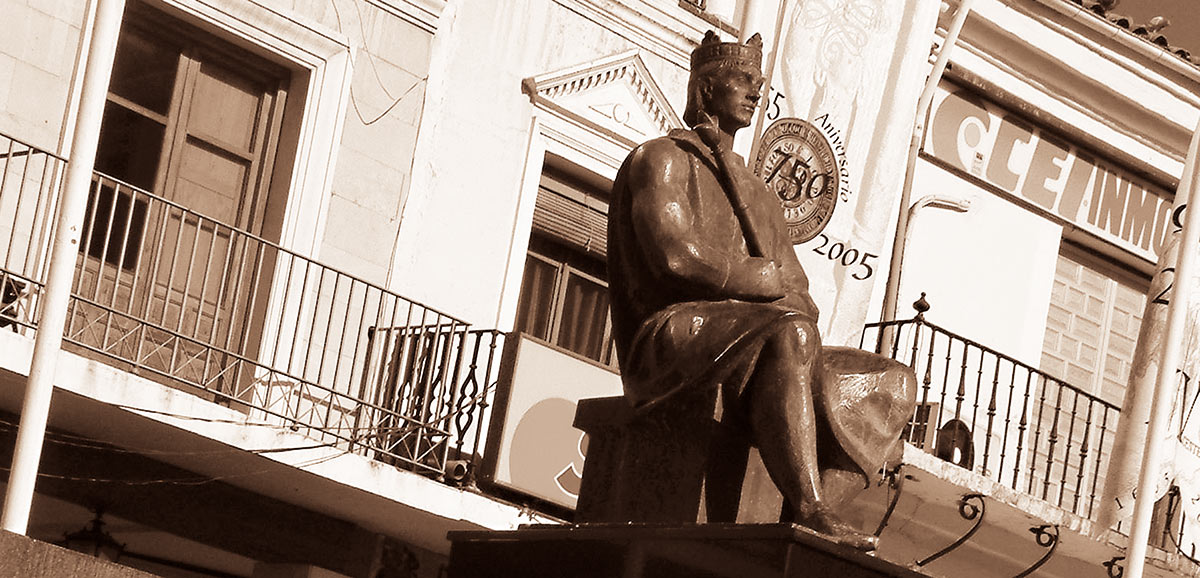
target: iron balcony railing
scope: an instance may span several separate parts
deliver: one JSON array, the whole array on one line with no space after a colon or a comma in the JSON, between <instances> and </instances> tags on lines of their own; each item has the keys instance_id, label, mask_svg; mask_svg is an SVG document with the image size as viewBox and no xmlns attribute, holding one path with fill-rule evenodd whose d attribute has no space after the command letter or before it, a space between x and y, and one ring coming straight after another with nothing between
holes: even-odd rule
<instances>
[{"instance_id":1,"label":"iron balcony railing","mask_svg":"<svg viewBox=\"0 0 1200 578\"><path fill-rule=\"evenodd\" d=\"M1192 563L1196 568L1200 568L1200 555L1197 551L1197 528L1194 522L1187 520L1182 509L1184 498L1181 494L1179 486L1171 485L1166 495L1156 504L1153 521L1151 525L1150 544L1166 551L1177 553Z\"/></svg>"},{"instance_id":2,"label":"iron balcony railing","mask_svg":"<svg viewBox=\"0 0 1200 578\"><path fill-rule=\"evenodd\" d=\"M477 458L498 371L502 334L489 330L471 330L465 322L243 230L107 176L95 174L90 193L65 334L67 347L140 375L193 392L247 413L249 418L281 424L343 449L435 477L462 477L465 464ZM0 326L27 333L34 331L64 159L0 134L0 284Z\"/></svg>"},{"instance_id":3,"label":"iron balcony railing","mask_svg":"<svg viewBox=\"0 0 1200 578\"><path fill-rule=\"evenodd\" d=\"M1081 516L1092 517L1101 490L1119 417L1118 407L1016 359L930 323L919 314L915 319L867 324L862 344L911 366L920 380L917 409L905 432L906 441L926 451L1017 490L1039 498Z\"/></svg>"},{"instance_id":4,"label":"iron balcony railing","mask_svg":"<svg viewBox=\"0 0 1200 578\"><path fill-rule=\"evenodd\" d=\"M38 314L37 310L44 280L45 255L49 245L58 187L63 177L66 163L62 158L17 140L0 135L0 244L0 329L9 328L14 331L31 329Z\"/></svg>"}]
</instances>

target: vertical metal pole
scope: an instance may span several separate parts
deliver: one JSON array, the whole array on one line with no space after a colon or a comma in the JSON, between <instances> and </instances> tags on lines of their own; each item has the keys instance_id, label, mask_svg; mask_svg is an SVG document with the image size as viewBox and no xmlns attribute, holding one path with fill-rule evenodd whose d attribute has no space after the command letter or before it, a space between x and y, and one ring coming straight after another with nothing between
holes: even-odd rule
<instances>
[{"instance_id":1,"label":"vertical metal pole","mask_svg":"<svg viewBox=\"0 0 1200 578\"><path fill-rule=\"evenodd\" d=\"M1197 156L1200 151L1200 122L1191 140L1179 189L1176 194L1187 199L1186 215L1179 245L1174 287L1168 304L1166 333L1162 343L1162 362L1157 376L1137 490L1127 558L1126 577L1131 578L1142 578L1155 498L1154 489L1159 477L1164 447L1163 439L1169 425L1171 409L1179 379L1177 375L1181 362L1182 346L1189 305L1191 282L1194 276L1196 248L1200 240L1200 211L1193 210L1200 198L1196 181Z\"/></svg>"},{"instance_id":2,"label":"vertical metal pole","mask_svg":"<svg viewBox=\"0 0 1200 578\"><path fill-rule=\"evenodd\" d=\"M761 144L761 138L766 120L767 110L770 104L768 99L772 98L771 87L774 80L774 75L780 52L784 22L787 12L787 0L779 0L775 16L770 51L766 56L764 84L765 91L760 102L753 129L751 145L747 157L748 162L753 163L758 153L758 149ZM743 22L743 34L745 34L745 27L748 22Z\"/></svg>"},{"instance_id":3,"label":"vertical metal pole","mask_svg":"<svg viewBox=\"0 0 1200 578\"><path fill-rule=\"evenodd\" d=\"M753 34L750 29L757 11L759 10L760 0L744 0L742 12L740 16L739 31L739 42L744 44Z\"/></svg>"},{"instance_id":4,"label":"vertical metal pole","mask_svg":"<svg viewBox=\"0 0 1200 578\"><path fill-rule=\"evenodd\" d=\"M893 321L896 314L900 274L909 218L909 206L916 163L925 130L929 109L937 86L940 82L948 61L949 56L956 43L962 27L971 10L973 0L962 0L949 26L946 36L919 100L908 155L905 176L900 198L897 220L880 322ZM884 328L883 344L890 348L893 331L889 328Z\"/></svg>"},{"instance_id":5,"label":"vertical metal pole","mask_svg":"<svg viewBox=\"0 0 1200 578\"><path fill-rule=\"evenodd\" d=\"M62 339L84 214L98 143L99 133L125 0L98 0L92 37L87 53L77 122L74 128L59 217L56 228L31 365L0 526L11 533L25 534L27 528L53 388L54 372Z\"/></svg>"}]
</instances>

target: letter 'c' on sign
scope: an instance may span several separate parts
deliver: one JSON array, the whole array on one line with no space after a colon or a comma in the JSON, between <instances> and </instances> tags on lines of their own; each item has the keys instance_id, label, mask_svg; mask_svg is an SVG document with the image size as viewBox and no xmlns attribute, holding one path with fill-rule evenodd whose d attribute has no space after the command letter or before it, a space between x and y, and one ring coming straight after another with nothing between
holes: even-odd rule
<instances>
[{"instance_id":1,"label":"letter 'c' on sign","mask_svg":"<svg viewBox=\"0 0 1200 578\"><path fill-rule=\"evenodd\" d=\"M983 135L990 130L990 118L982 100L969 92L960 90L949 93L938 108L931 123L930 134L933 154L939 158L952 161L960 168L969 172L971 159L963 159L959 152L959 135L967 121L973 119L981 125L982 132L973 124L967 125L968 131L964 136L976 141L964 143L970 148L975 148L982 144Z\"/></svg>"}]
</instances>

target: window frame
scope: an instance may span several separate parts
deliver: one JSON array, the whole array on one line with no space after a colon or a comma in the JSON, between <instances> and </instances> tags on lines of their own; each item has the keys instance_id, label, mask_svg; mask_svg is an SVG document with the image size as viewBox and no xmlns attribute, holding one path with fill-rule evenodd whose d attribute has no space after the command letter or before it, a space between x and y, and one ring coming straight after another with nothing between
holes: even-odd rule
<instances>
[{"instance_id":1,"label":"window frame","mask_svg":"<svg viewBox=\"0 0 1200 578\"><path fill-rule=\"evenodd\" d=\"M281 138L270 195L279 206L268 206L267 210L277 216L277 230L262 233L286 248L310 255L318 254L328 209L341 132L349 105L350 82L353 69L349 36L259 3L242 0L130 0L129 5L143 4L239 48L243 48L291 72L291 81L287 88L297 101L286 113L282 121L285 137ZM75 93L69 111L77 108L79 94ZM77 119L68 117L67 135ZM68 140L62 147L68 152L71 144ZM85 50L79 57L81 63L87 56ZM77 84L82 72L76 72ZM441 17L431 13L430 18Z\"/></svg>"},{"instance_id":2,"label":"window frame","mask_svg":"<svg viewBox=\"0 0 1200 578\"><path fill-rule=\"evenodd\" d=\"M615 368L617 364L613 334L610 300L600 338L601 346L600 360L593 358L585 353L572 350L558 343L562 333L562 326L570 276L575 275L602 288L607 295L609 288L607 281L568 261L567 257L579 252L556 241L550 236L535 235L531 240L526 254L528 259L536 260L553 267L553 283L549 308L550 312L545 336L529 332L527 328L518 326L517 330L542 340L557 348L562 349L592 360L602 365ZM527 289L522 281L518 304L517 323L521 321L520 315L525 303ZM563 257L557 258L546 253L560 253ZM587 257L580 252L579 257Z\"/></svg>"}]
</instances>

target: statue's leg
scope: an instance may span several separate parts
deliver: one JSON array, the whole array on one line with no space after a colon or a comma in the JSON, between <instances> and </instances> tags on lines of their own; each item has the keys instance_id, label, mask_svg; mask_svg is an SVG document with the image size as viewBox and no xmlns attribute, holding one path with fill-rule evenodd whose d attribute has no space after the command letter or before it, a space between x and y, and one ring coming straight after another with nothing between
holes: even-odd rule
<instances>
[{"instance_id":1,"label":"statue's leg","mask_svg":"<svg viewBox=\"0 0 1200 578\"><path fill-rule=\"evenodd\" d=\"M751 429L768 473L789 502L798 508L805 508L822 500L816 436L817 425L811 383L816 353L820 347L815 333L802 326L793 331L781 331L766 341L748 385Z\"/></svg>"},{"instance_id":2,"label":"statue's leg","mask_svg":"<svg viewBox=\"0 0 1200 578\"><path fill-rule=\"evenodd\" d=\"M862 549L872 549L875 544L874 538L853 529L834 515L832 505L825 500L817 446L817 419L813 389L814 370L820 346L817 330L811 323L797 323L791 331L781 331L767 339L747 388L751 429L764 464L770 476L794 510L795 521L837 540ZM838 502L844 498L841 484L835 484Z\"/></svg>"},{"instance_id":3,"label":"statue's leg","mask_svg":"<svg viewBox=\"0 0 1200 578\"><path fill-rule=\"evenodd\" d=\"M834 511L840 511L842 507L849 503L865 489L865 479L860 469L839 449L840 459L829 461L823 460L821 465L822 485L822 496L825 503Z\"/></svg>"}]
</instances>

